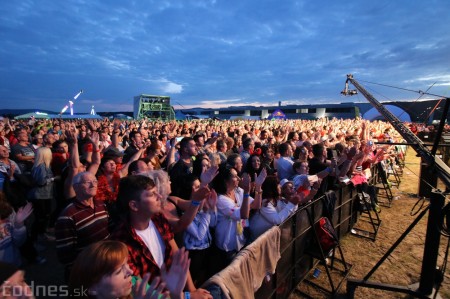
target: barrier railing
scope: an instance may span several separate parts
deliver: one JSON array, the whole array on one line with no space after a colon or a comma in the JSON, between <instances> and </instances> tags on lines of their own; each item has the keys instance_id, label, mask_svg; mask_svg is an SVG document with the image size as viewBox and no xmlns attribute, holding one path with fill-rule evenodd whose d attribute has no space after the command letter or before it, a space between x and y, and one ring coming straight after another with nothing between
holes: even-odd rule
<instances>
[{"instance_id":1,"label":"barrier railing","mask_svg":"<svg viewBox=\"0 0 450 299\"><path fill-rule=\"evenodd\" d=\"M357 220L359 215L357 207L358 202L358 198L356 190L352 185L335 185L333 189L329 191L324 195L299 208L295 213L279 225L280 233L280 240L273 240L266 238L263 242L280 242L280 256L274 274L266 277L259 288L255 293L255 298L287 298L307 276L310 271L317 265L318 260L306 251L314 245L315 239L313 225L315 225L322 216L327 215L332 215L330 219L334 227L339 239L348 234ZM372 167L372 176L369 182L370 184L378 179L378 172L376 167ZM260 256L255 259L265 259ZM260 281L255 283L259 285Z\"/></svg>"},{"instance_id":2,"label":"barrier railing","mask_svg":"<svg viewBox=\"0 0 450 299\"><path fill-rule=\"evenodd\" d=\"M317 262L311 255L305 253L308 248L313 245L314 238L312 226L307 214L309 212L315 224L322 216L326 199L326 195L324 195L306 205L301 207L290 217L280 225L281 234L280 247L281 258L278 262L275 274L269 282L264 282L263 284L255 294L255 298L287 298L297 286L307 275ZM356 190L349 186L343 186L333 190L336 196L336 200L331 220L334 226L339 238L347 234L350 230L357 217L357 212L355 208Z\"/></svg>"}]
</instances>

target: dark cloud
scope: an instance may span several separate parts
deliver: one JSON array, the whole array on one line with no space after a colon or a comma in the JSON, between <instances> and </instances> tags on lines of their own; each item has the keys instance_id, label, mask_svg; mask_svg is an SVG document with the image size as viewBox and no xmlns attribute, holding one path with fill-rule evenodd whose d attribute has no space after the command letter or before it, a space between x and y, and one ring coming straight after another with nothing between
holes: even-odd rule
<instances>
[{"instance_id":1,"label":"dark cloud","mask_svg":"<svg viewBox=\"0 0 450 299\"><path fill-rule=\"evenodd\" d=\"M449 81L450 41L448 30L450 2L444 1L381 1L371 2L349 1L345 2L291 1L136 1L125 3L116 0L107 2L79 0L58 2L47 0L27 0L18 2L5 2L0 8L0 58L0 97L3 109L31 106L41 109L51 109L61 106L82 87L85 91L77 104L78 110L89 112L91 103L96 103L96 111L132 106L132 97L140 93L165 94L186 106L209 101L272 104L281 100L302 102L321 101L338 102L349 101L339 95L347 73L354 73L358 79L423 90L435 82L434 94L447 93ZM415 99L417 95L381 89L382 96Z\"/></svg>"}]
</instances>

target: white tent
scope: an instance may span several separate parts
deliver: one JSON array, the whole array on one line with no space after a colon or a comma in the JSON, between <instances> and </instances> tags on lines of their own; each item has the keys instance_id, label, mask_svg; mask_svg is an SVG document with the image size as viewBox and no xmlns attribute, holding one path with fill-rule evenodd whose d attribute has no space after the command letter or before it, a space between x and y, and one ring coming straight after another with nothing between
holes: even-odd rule
<instances>
[{"instance_id":1,"label":"white tent","mask_svg":"<svg viewBox=\"0 0 450 299\"><path fill-rule=\"evenodd\" d=\"M28 113L16 116L14 119L27 119L32 118L34 117L36 119L47 119L54 118L52 114L50 114L39 112L31 112L29 113Z\"/></svg>"},{"instance_id":2,"label":"white tent","mask_svg":"<svg viewBox=\"0 0 450 299\"><path fill-rule=\"evenodd\" d=\"M393 115L400 119L400 121L405 122L411 122L411 118L409 114L406 111L399 107L394 105L385 105L384 107L390 111ZM384 118L378 111L376 108L372 108L365 113L364 112L363 119L364 119L372 121L375 120L383 120Z\"/></svg>"},{"instance_id":3,"label":"white tent","mask_svg":"<svg viewBox=\"0 0 450 299\"><path fill-rule=\"evenodd\" d=\"M103 119L102 117L98 115L82 114L67 115L63 114L64 115L56 114L50 114L39 112L30 112L32 113L28 113L16 116L14 119L28 119L32 118L39 119L61 119L59 118L66 119Z\"/></svg>"}]
</instances>

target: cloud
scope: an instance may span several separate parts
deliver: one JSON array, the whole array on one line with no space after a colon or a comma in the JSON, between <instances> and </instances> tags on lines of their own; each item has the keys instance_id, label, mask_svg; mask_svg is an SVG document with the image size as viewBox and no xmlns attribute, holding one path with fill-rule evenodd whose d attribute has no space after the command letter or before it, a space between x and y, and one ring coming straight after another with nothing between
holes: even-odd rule
<instances>
[{"instance_id":1,"label":"cloud","mask_svg":"<svg viewBox=\"0 0 450 299\"><path fill-rule=\"evenodd\" d=\"M183 85L171 81L165 78L152 79L150 78L141 78L143 81L151 83L151 86L149 87L150 91L152 89L156 89L163 93L170 94L179 94L183 92Z\"/></svg>"},{"instance_id":2,"label":"cloud","mask_svg":"<svg viewBox=\"0 0 450 299\"><path fill-rule=\"evenodd\" d=\"M160 81L161 85L159 88L160 88L162 92L172 94L178 94L182 93L183 89L183 86L179 84L172 82L169 81L165 79L163 79Z\"/></svg>"},{"instance_id":3,"label":"cloud","mask_svg":"<svg viewBox=\"0 0 450 299\"><path fill-rule=\"evenodd\" d=\"M448 30L450 1L394 1L382 0L363 4L359 1L348 1L345 5L335 2L322 3L311 1L260 1L254 0L231 2L211 0L207 1L175 1L163 0L135 1L125 4L119 1L73 0L64 2L47 0L23 0L18 3L5 1L0 8L0 58L0 101L6 107L33 105L42 110L53 107L55 99L66 95L68 91L86 87L86 100L104 99L95 106L110 103L109 109L116 110L139 93L165 94L187 106L272 105L280 100L284 103L297 103L341 102L340 92L345 81L345 74L353 73L357 79L417 90L424 90L436 81L431 91L436 94L446 94L450 81L446 61L450 61L450 37ZM416 98L418 94L406 95L397 90L380 90L373 88L391 98Z\"/></svg>"},{"instance_id":4,"label":"cloud","mask_svg":"<svg viewBox=\"0 0 450 299\"><path fill-rule=\"evenodd\" d=\"M129 63L125 61L121 61L105 58L100 58L101 61L109 68L120 71L126 70L130 70L131 67L130 67Z\"/></svg>"},{"instance_id":5,"label":"cloud","mask_svg":"<svg viewBox=\"0 0 450 299\"><path fill-rule=\"evenodd\" d=\"M83 104L98 105L102 104L103 102L103 100L87 100L86 99L78 101Z\"/></svg>"}]
</instances>

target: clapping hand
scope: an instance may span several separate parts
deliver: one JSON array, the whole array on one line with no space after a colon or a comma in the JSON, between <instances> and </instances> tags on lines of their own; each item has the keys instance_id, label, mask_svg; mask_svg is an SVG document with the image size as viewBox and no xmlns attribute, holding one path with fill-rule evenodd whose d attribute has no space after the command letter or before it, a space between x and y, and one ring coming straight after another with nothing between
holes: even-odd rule
<instances>
[{"instance_id":1,"label":"clapping hand","mask_svg":"<svg viewBox=\"0 0 450 299\"><path fill-rule=\"evenodd\" d=\"M210 193L210 189L206 186L202 187L201 187L196 191L192 192L191 196L191 200L196 201L201 201L208 197Z\"/></svg>"},{"instance_id":2,"label":"clapping hand","mask_svg":"<svg viewBox=\"0 0 450 299\"><path fill-rule=\"evenodd\" d=\"M244 194L249 194L251 186L251 179L249 174L248 173L244 173L242 176L241 182L240 183L240 187L244 190Z\"/></svg>"},{"instance_id":3,"label":"clapping hand","mask_svg":"<svg viewBox=\"0 0 450 299\"><path fill-rule=\"evenodd\" d=\"M262 185L264 182L267 176L267 172L266 168L263 168L259 175L256 177L255 181L255 185L258 186L262 186Z\"/></svg>"},{"instance_id":4,"label":"clapping hand","mask_svg":"<svg viewBox=\"0 0 450 299\"><path fill-rule=\"evenodd\" d=\"M15 163L11 163L10 166L8 173L9 177L12 178L14 177L14 173L15 171L16 165Z\"/></svg>"},{"instance_id":5,"label":"clapping hand","mask_svg":"<svg viewBox=\"0 0 450 299\"><path fill-rule=\"evenodd\" d=\"M166 284L166 286L173 298L181 297L181 293L182 293L185 286L189 271L190 261L188 257L188 252L183 247L174 253L173 258L172 264L169 270L166 270L165 264L162 265L161 270L161 276L163 280Z\"/></svg>"},{"instance_id":6,"label":"clapping hand","mask_svg":"<svg viewBox=\"0 0 450 299\"><path fill-rule=\"evenodd\" d=\"M159 277L154 278L150 285L148 285L148 281L150 277L149 272L143 276L142 280L138 280L133 288L133 298L138 299L169 299L170 297L169 291L168 293L163 291L165 287L165 283L161 281Z\"/></svg>"},{"instance_id":7,"label":"clapping hand","mask_svg":"<svg viewBox=\"0 0 450 299\"><path fill-rule=\"evenodd\" d=\"M33 209L32 204L28 202L26 205L18 209L17 213L16 213L14 226L17 228L19 228L23 226L25 220L30 216L33 211Z\"/></svg>"},{"instance_id":8,"label":"clapping hand","mask_svg":"<svg viewBox=\"0 0 450 299\"><path fill-rule=\"evenodd\" d=\"M201 173L200 180L203 186L208 185L214 178L218 173L218 171L219 167L215 165L209 168Z\"/></svg>"},{"instance_id":9,"label":"clapping hand","mask_svg":"<svg viewBox=\"0 0 450 299\"><path fill-rule=\"evenodd\" d=\"M216 206L217 200L217 196L218 198L216 191L213 189L212 189L209 196L208 200L208 204L210 209L214 209Z\"/></svg>"}]
</instances>

